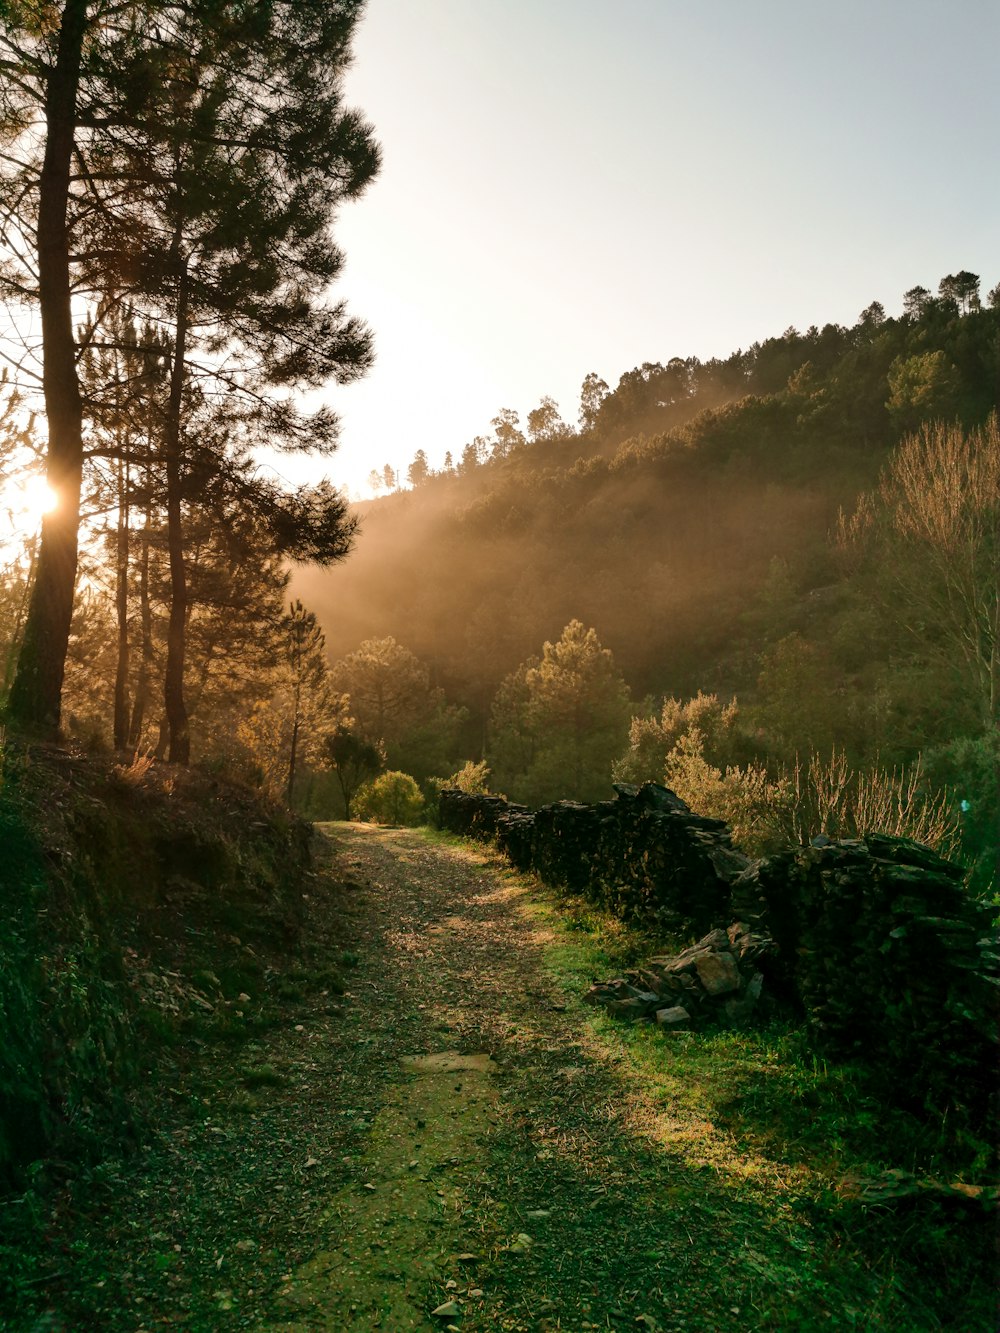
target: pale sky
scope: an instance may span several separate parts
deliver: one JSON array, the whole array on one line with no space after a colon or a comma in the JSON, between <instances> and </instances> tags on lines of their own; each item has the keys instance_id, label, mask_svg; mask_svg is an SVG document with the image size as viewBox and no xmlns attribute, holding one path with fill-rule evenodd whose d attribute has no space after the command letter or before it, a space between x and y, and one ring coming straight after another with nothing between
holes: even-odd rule
<instances>
[{"instance_id":1,"label":"pale sky","mask_svg":"<svg viewBox=\"0 0 1000 1333\"><path fill-rule=\"evenodd\" d=\"M338 291L375 330L378 364L364 382L325 395L343 419L343 444L329 463L281 461L284 474L299 480L326 469L336 482L358 490L373 467L406 467L421 447L434 466L482 433L502 406L525 414L549 393L575 424L581 381L592 370L612 384L635 365L679 355L720 356L793 326L854 321L873 299L897 315L904 290L964 268L981 274L984 293L1000 279L999 0L481 0L368 0L347 82L349 97L373 123L384 149L383 172L363 200L342 210L336 231L348 261Z\"/></svg>"}]
</instances>

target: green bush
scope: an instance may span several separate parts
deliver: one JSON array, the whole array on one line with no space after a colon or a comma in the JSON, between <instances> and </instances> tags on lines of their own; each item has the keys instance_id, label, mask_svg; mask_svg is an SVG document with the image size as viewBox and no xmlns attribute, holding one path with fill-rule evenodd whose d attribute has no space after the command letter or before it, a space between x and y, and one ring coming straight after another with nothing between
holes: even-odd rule
<instances>
[{"instance_id":1,"label":"green bush","mask_svg":"<svg viewBox=\"0 0 1000 1333\"><path fill-rule=\"evenodd\" d=\"M453 774L446 781L446 785L455 788L468 794L483 795L490 794L489 780L490 776L490 769L486 760L477 761L467 760L463 767Z\"/></svg>"},{"instance_id":2,"label":"green bush","mask_svg":"<svg viewBox=\"0 0 1000 1333\"><path fill-rule=\"evenodd\" d=\"M414 779L407 774L397 771L390 771L382 774L362 788L355 799L355 811L358 818L365 822L389 825L415 825L422 821L425 803L424 797Z\"/></svg>"},{"instance_id":3,"label":"green bush","mask_svg":"<svg viewBox=\"0 0 1000 1333\"><path fill-rule=\"evenodd\" d=\"M979 897L1000 904L1000 735L987 734L977 737L960 738L926 753L925 762L930 780L937 786L947 786L953 793L959 811L962 860L970 867L970 888Z\"/></svg>"}]
</instances>

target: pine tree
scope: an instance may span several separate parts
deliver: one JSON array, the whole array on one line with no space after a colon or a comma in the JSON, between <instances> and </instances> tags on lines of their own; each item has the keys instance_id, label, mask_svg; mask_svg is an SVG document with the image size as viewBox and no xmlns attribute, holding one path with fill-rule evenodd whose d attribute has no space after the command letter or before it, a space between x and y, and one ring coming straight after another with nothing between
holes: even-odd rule
<instances>
[{"instance_id":1,"label":"pine tree","mask_svg":"<svg viewBox=\"0 0 1000 1333\"><path fill-rule=\"evenodd\" d=\"M59 505L44 518L19 661L8 703L9 717L27 728L51 732L58 728L63 674L70 629L78 550L79 503L82 473L82 405L78 384L71 307L70 194L79 87L88 14L87 0L66 0L57 22L47 33L27 7L5 14L0 38L5 80L3 138L16 141L33 116L42 115L46 127L42 161L5 173L2 207L11 224L4 239L28 231L37 266L36 296L42 323L43 389L48 429L48 482L59 497ZM5 274L6 294L16 299L24 294L24 268ZM17 215L27 182L31 221L24 221Z\"/></svg>"},{"instance_id":2,"label":"pine tree","mask_svg":"<svg viewBox=\"0 0 1000 1333\"><path fill-rule=\"evenodd\" d=\"M162 440L172 595L165 693L172 759L186 760L190 746L183 692L186 597L183 520L189 437L184 424L194 382L196 404L227 399L226 412L254 423L258 436L282 447L327 451L335 445L336 420L327 409L307 416L293 405L297 389L358 377L372 359L369 332L325 294L344 261L330 234L337 205L361 192L377 170L379 153L367 123L343 105L341 79L360 5L356 0L279 4L258 0L239 6L162 0L128 6L115 23L101 23L105 6L73 0L65 5L53 37L24 20L5 24L3 53L24 96L7 99L11 134L29 119L31 99L45 108L45 160L10 174L6 202L37 197L38 247L51 476L64 494L59 517L43 534L38 577L10 707L23 725L56 728L75 573L83 407L74 365L77 351L69 318L70 244L73 249L73 289L104 295L106 309L122 299L169 326L169 389ZM69 164L74 151L83 166L70 180ZM24 282L13 281L18 295L31 296Z\"/></svg>"}]
</instances>

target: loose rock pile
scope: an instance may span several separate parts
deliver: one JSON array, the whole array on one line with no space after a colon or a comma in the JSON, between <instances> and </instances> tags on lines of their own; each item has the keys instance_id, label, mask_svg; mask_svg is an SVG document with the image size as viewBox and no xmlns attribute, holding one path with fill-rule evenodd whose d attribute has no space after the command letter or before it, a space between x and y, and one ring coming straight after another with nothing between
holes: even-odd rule
<instances>
[{"instance_id":1,"label":"loose rock pile","mask_svg":"<svg viewBox=\"0 0 1000 1333\"><path fill-rule=\"evenodd\" d=\"M587 1002L604 1007L611 1015L634 1020L654 1020L666 1032L684 1031L707 1021L721 1021L735 1026L744 1023L756 1013L764 997L765 977L759 965L776 950L773 941L751 931L745 923L736 922L726 930L714 929L692 946L677 954L652 957L644 966L622 977L592 985L584 998Z\"/></svg>"}]
</instances>

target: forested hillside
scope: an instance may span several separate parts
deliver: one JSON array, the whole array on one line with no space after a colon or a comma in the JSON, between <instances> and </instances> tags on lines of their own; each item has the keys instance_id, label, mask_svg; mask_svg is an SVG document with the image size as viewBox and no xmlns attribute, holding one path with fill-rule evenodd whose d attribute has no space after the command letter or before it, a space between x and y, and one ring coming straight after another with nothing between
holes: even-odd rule
<instances>
[{"instance_id":1,"label":"forested hillside","mask_svg":"<svg viewBox=\"0 0 1000 1333\"><path fill-rule=\"evenodd\" d=\"M948 591L933 583L917 543L890 516L909 486L897 447L934 422L954 424L951 445L988 423L1000 400L1000 291L993 289L983 309L977 276L962 272L942 279L936 297L920 286L906 293L897 319L873 303L853 327L794 328L720 361L648 363L622 376L615 390L591 374L582 385L578 430L565 424L551 399L528 414L525 432L509 409L498 413L491 438L472 441L456 464L433 474L421 452L410 467L410 483L358 508L362 530L353 559L333 572L298 572L293 586L325 627L330 656L354 661L365 640L388 676L411 654L423 665L426 697L379 734L390 741L390 758L422 780L466 759L486 759L500 785L515 797L595 796L608 789L612 757L624 751L629 714L659 717L665 699L684 705L701 691L739 704L724 726L702 726L705 759L721 767L758 760L771 771L814 753L866 768L912 765L921 751L937 785L952 783L983 811L989 755L974 748L989 731L996 666L972 661L963 648L963 628L947 618ZM615 699L579 686L590 751L581 771L577 743L559 744L574 727L557 705L547 713L524 675L574 620L613 655ZM988 426L976 452L982 480L979 563L984 597L996 575L995 428ZM688 722L664 732L658 757L633 726L632 776L661 776L665 756ZM919 451L910 459L916 485L948 485L946 456L936 483ZM996 610L983 607L982 654L995 653ZM973 482L953 472L954 503L975 503ZM603 707L609 730L603 744L593 745L594 717ZM425 723L435 709L440 724L429 755ZM881 475L895 466L898 476L879 490ZM372 481L396 484L388 467ZM348 668L333 675L348 689Z\"/></svg>"},{"instance_id":2,"label":"forested hillside","mask_svg":"<svg viewBox=\"0 0 1000 1333\"><path fill-rule=\"evenodd\" d=\"M646 361L611 383L589 372L567 417L548 395L522 419L508 406L464 447L443 437L488 384L514 386L667 334L667 298L700 347L764 309L802 310L812 262L822 292L921 255L957 233L976 254L963 187L976 168L934 176L952 223L912 211L905 172L883 230L855 231L871 198L841 169L824 170L840 201L810 191L793 147L726 108L717 41L763 87L736 12L707 32L713 74L652 42L656 5L614 9L615 54L583 6L572 39L539 6L407 5L361 0L0 0L0 1329L325 1328L625 1328L986 1328L995 1186L997 904L1000 900L1000 291L964 269L903 293L898 316L873 301L852 327L791 328L723 358ZM883 24L886 54L863 74L850 41L831 87L879 85L883 104L844 137L845 159L894 140L896 25ZM369 501L353 506L329 459L375 439ZM353 91L386 136L386 191L345 239L339 217L379 176L383 150ZM966 148L972 118L952 96L941 142ZM930 27L907 51L905 86L921 86L912 58L944 59ZM747 243L750 210L758 239L800 245L799 262ZM638 122L614 66L651 97ZM339 394L375 368L366 407ZM398 476L396 431L420 447ZM797 228L771 211L788 182ZM802 23L804 72L823 25ZM710 178L745 214L693 189ZM745 155L746 191L719 149Z\"/></svg>"}]
</instances>

